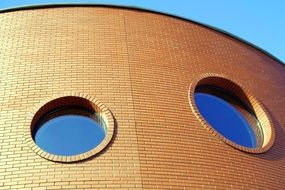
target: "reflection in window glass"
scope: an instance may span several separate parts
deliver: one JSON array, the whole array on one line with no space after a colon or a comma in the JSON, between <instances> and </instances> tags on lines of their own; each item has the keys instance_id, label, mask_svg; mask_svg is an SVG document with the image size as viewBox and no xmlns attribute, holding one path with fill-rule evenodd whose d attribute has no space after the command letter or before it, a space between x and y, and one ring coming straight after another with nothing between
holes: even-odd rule
<instances>
[{"instance_id":1,"label":"reflection in window glass","mask_svg":"<svg viewBox=\"0 0 285 190\"><path fill-rule=\"evenodd\" d=\"M100 117L90 111L79 108L67 108L69 107L56 110L43 117L40 121L41 122L37 125L37 129L34 133L34 140L38 146L47 152L52 154L59 155L69 156L81 154L86 152L94 148L100 144L104 139L106 134L103 121L100 118Z\"/></svg>"},{"instance_id":2,"label":"reflection in window glass","mask_svg":"<svg viewBox=\"0 0 285 190\"><path fill-rule=\"evenodd\" d=\"M218 132L226 138L240 145L252 148L257 148L256 136L253 129L249 121L250 119L254 125L258 126L257 120L251 110L236 97L230 93L218 87L212 86L199 86L195 91L195 95L194 97L196 105L198 109L201 114L210 125Z\"/></svg>"}]
</instances>

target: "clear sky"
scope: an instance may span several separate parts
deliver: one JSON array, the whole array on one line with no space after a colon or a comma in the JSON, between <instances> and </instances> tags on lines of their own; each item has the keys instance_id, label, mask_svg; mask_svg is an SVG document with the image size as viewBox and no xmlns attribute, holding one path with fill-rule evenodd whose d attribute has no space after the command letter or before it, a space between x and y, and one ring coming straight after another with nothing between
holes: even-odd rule
<instances>
[{"instance_id":1,"label":"clear sky","mask_svg":"<svg viewBox=\"0 0 285 190\"><path fill-rule=\"evenodd\" d=\"M237 1L221 0L153 0L0 0L0 11L9 8L29 5L50 4L60 4L69 3L76 4L76 3L91 4L120 5L132 7L135 7L162 12L175 15L209 25L227 32L239 37L270 53L285 63L285 0L239 0Z\"/></svg>"}]
</instances>

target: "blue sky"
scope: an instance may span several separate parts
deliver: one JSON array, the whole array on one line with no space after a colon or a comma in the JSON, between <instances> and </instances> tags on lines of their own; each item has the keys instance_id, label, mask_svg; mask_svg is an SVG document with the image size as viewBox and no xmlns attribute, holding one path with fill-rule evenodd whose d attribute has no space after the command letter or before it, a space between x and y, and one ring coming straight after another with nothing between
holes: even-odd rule
<instances>
[{"instance_id":1,"label":"blue sky","mask_svg":"<svg viewBox=\"0 0 285 190\"><path fill-rule=\"evenodd\" d=\"M236 1L222 0L179 0L175 1L165 0L142 0L138 1L132 0L0 0L0 10L16 7L29 5L48 4L78 3L95 4L118 5L143 8L149 10L153 10L183 17L192 20L209 25L227 32L247 41L266 51L285 63L285 0L276 0L272 1L268 0L240 0Z\"/></svg>"}]
</instances>

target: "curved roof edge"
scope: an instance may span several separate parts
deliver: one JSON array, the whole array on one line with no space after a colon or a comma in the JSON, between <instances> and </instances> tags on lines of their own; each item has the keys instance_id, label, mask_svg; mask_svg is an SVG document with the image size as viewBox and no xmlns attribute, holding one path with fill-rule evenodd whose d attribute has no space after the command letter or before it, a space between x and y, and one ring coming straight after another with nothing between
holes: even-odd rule
<instances>
[{"instance_id":1,"label":"curved roof edge","mask_svg":"<svg viewBox=\"0 0 285 190\"><path fill-rule=\"evenodd\" d=\"M186 21L189 21L199 25L221 33L225 35L235 39L252 47L260 51L279 63L283 66L285 66L285 62L281 61L281 60L264 49L259 47L256 45L231 33L224 30L220 28L215 27L205 23L196 21L176 14L169 13L164 11L160 11L153 9L146 9L141 7L135 6L130 6L114 4L102 3L48 3L46 4L29 4L21 6L10 7L2 9L0 9L0 14L2 13L16 11L20 10L37 9L43 8L64 7L110 7L117 8L132 9L141 11L145 11L153 13L160 14L172 17Z\"/></svg>"}]
</instances>

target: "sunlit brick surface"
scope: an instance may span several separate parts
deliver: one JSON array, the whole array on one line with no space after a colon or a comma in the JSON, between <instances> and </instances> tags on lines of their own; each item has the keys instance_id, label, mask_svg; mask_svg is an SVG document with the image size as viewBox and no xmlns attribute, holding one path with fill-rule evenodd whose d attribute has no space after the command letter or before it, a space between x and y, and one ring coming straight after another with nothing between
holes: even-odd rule
<instances>
[{"instance_id":1,"label":"sunlit brick surface","mask_svg":"<svg viewBox=\"0 0 285 190\"><path fill-rule=\"evenodd\" d=\"M264 54L243 43L217 32L190 22L162 15L134 10L100 7L59 7L55 8L34 9L0 13L0 189L177 189L285 189L285 161L285 67ZM88 160L71 164L55 163L40 157L27 145L23 133L30 127L27 123L27 115L38 103L63 92L71 92L88 94L97 98L109 108L114 115L116 122L116 132L114 140L106 150ZM226 144L208 132L197 119L191 111L188 100L189 85L194 78L205 73L222 74L251 91L263 104L271 116L276 132L275 144L268 152L261 154L250 154L237 150Z\"/></svg>"}]
</instances>

